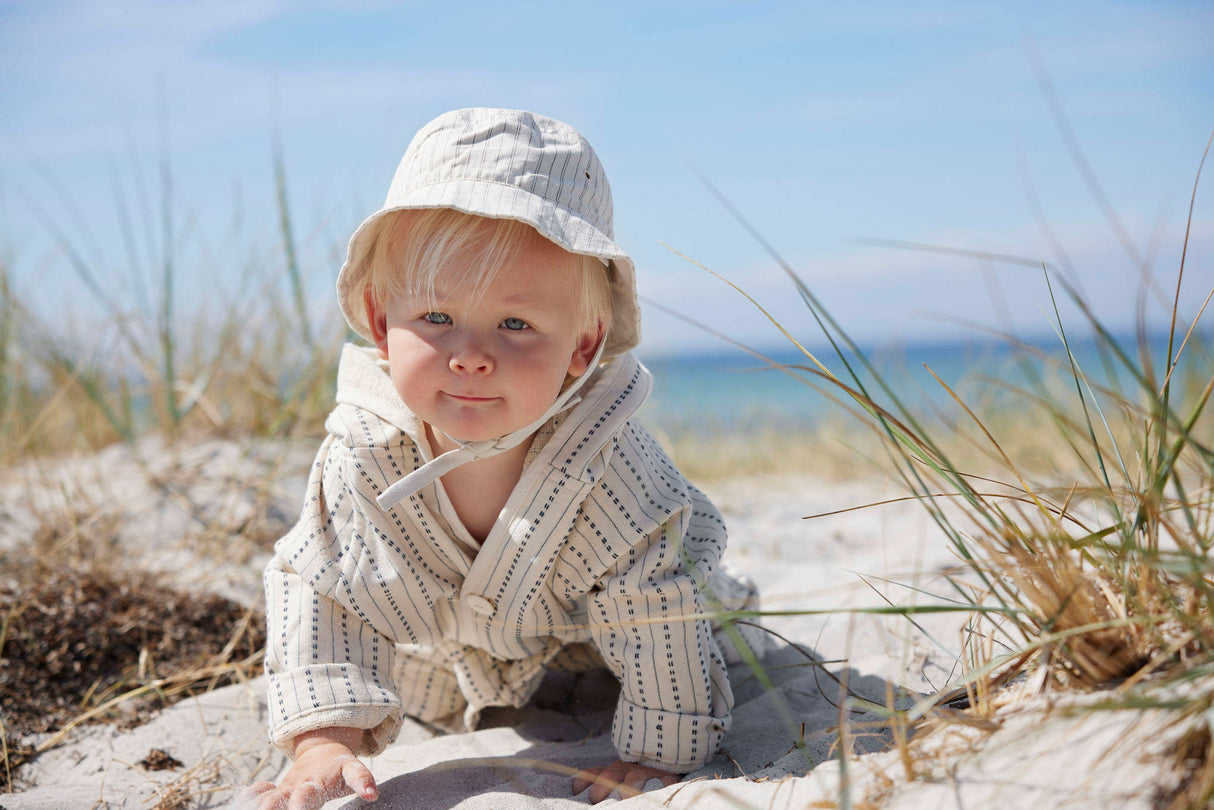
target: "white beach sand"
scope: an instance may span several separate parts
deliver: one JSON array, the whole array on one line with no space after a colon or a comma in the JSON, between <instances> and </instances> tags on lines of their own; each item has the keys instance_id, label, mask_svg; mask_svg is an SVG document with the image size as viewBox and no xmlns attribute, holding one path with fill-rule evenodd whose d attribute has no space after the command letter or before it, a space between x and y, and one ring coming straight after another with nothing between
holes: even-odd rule
<instances>
[{"instance_id":1,"label":"white beach sand","mask_svg":"<svg viewBox=\"0 0 1214 810\"><path fill-rule=\"evenodd\" d=\"M842 695L842 687L881 705L893 694L901 707L960 678L957 656L965 616L945 613L918 618L918 629L904 618L841 613L771 616L764 623L783 637L764 658L771 687L739 665L732 672L737 699L733 728L716 758L677 785L618 802L621 807L774 808L844 807L935 808L1148 808L1180 778L1162 769L1165 752L1184 728L1168 725L1166 713L1083 711L1095 697L1041 698L1010 691L989 729L954 724L919 743L911 779L881 715ZM66 507L112 513L120 519L114 557L161 572L177 587L211 590L252 605L260 598L260 572L268 554L258 546L223 544L223 527L236 528L254 516L285 529L298 509L313 446L210 441L173 451L147 440L134 451L122 447L57 465L28 465L0 476L0 551L29 541L41 517ZM789 476L713 482L703 487L724 512L731 534L730 558L759 582L770 611L814 611L931 601L922 591L950 594L939 574L957 561L918 503L906 502L810 520L801 517L896 497L902 493L884 482L834 482ZM114 807L222 807L254 779L273 779L286 762L265 743L264 683L259 679L181 702L142 726L122 732L111 726L83 726L21 770L18 793L0 796L2 810ZM475 733L436 736L410 723L394 746L370 762L385 810L582 806L587 798L571 796L569 771L615 759L608 734L615 691L607 679L553 674L530 706L520 710L491 710ZM150 772L137 763L159 748L183 764L180 768ZM366 807L361 800L343 799L325 807ZM840 719L849 726L840 746Z\"/></svg>"}]
</instances>

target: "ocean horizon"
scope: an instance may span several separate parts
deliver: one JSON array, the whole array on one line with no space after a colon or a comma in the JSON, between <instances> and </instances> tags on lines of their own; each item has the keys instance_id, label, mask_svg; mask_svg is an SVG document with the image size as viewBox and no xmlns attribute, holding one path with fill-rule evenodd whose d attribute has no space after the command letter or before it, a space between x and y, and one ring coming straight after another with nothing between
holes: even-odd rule
<instances>
[{"instance_id":1,"label":"ocean horizon","mask_svg":"<svg viewBox=\"0 0 1214 810\"><path fill-rule=\"evenodd\" d=\"M765 353L766 361L731 346L719 350L647 355L642 348L638 355L654 377L654 390L641 415L643 420L665 431L703 428L717 432L745 431L764 427L806 429L844 414L843 406L830 398L847 399L847 394L809 369L815 368L810 358L791 345ZM841 358L830 345L807 347L838 379L853 384L845 362L856 370L862 384L877 401L888 405L894 396L914 412L957 408L941 381L953 389L967 404L988 407L1022 395L1016 392L1046 384L1064 396L1077 392L1064 347L1059 337L1026 338L1018 347L996 339L969 339L861 347L861 352L891 391L883 392L856 353L848 352ZM1089 381L1131 392L1137 384L1125 366L1102 347L1094 337L1068 337L1075 364ZM1169 340L1166 331L1149 334L1146 343L1159 381ZM1136 363L1140 362L1138 339L1134 334L1119 334L1115 339ZM1209 355L1211 343L1208 331L1193 349L1207 368L1214 367Z\"/></svg>"}]
</instances>

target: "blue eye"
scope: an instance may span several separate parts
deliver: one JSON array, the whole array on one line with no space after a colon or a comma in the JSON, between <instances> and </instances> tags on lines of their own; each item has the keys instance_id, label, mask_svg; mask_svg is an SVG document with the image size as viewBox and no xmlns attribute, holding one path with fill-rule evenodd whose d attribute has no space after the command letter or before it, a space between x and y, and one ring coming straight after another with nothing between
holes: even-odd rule
<instances>
[{"instance_id":1,"label":"blue eye","mask_svg":"<svg viewBox=\"0 0 1214 810\"><path fill-rule=\"evenodd\" d=\"M502 326L509 330L518 331L528 328L528 324L521 319L513 317L508 317L502 321Z\"/></svg>"},{"instance_id":2,"label":"blue eye","mask_svg":"<svg viewBox=\"0 0 1214 810\"><path fill-rule=\"evenodd\" d=\"M448 324L452 322L450 316L445 313L439 312L428 312L422 316L422 320L432 324Z\"/></svg>"}]
</instances>

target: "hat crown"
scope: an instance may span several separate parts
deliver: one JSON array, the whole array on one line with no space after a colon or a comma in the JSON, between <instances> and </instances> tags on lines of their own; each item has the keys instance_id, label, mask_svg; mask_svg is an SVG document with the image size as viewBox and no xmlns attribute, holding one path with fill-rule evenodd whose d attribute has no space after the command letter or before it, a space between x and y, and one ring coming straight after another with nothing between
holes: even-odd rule
<instances>
[{"instance_id":1,"label":"hat crown","mask_svg":"<svg viewBox=\"0 0 1214 810\"><path fill-rule=\"evenodd\" d=\"M563 122L526 111L480 108L451 111L431 121L416 134L397 168L383 207L392 208L421 188L448 183L495 183L520 189L557 207L568 209L609 238L614 238L612 194L602 165L593 149L577 130Z\"/></svg>"}]
</instances>

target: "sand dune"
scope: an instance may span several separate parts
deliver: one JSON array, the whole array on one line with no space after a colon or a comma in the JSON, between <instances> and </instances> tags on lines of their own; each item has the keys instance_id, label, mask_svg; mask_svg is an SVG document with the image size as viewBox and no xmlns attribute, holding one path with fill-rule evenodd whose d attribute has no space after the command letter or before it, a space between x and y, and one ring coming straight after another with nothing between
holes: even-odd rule
<instances>
[{"instance_id":1,"label":"sand dune","mask_svg":"<svg viewBox=\"0 0 1214 810\"><path fill-rule=\"evenodd\" d=\"M895 808L1149 808L1180 779L1159 764L1184 727L1171 725L1165 712L1085 712L1093 696L1049 700L1031 695L1031 683L1009 689L996 720L953 725L919 742L909 767L881 714L857 698L906 707L961 677L958 653L964 615L939 613L912 624L902 617L806 612L768 617L765 623L782 637L763 659L770 686L739 665L731 671L737 698L733 729L717 757L679 784L619 802L619 806L696 808L877 806ZM93 482L124 519L120 539L142 563L180 585L214 590L248 602L257 600L264 549L246 548L217 552L190 540L199 513L242 519L252 510L273 510L286 525L297 506L310 453L302 448L215 442L188 447L150 477L148 459L169 457L151 442L57 467L9 471L2 485L6 516L0 548L13 548L65 490L51 481L61 475L86 492ZM731 531L730 557L759 582L771 611L814 611L931 601L922 591L948 595L939 573L956 564L951 551L913 501L806 521L801 516L892 498L899 492L884 482L832 482L792 476L712 482L705 488L723 510ZM134 730L95 725L79 729L21 771L22 793L0 796L2 808L226 807L242 784L274 777L286 763L265 744L264 683L259 679L181 702ZM519 710L490 710L476 733L438 735L409 723L395 745L369 763L380 785L383 810L581 806L586 797L570 795L570 771L615 759L608 734L616 688L609 678L551 674L531 705ZM142 765L157 748L180 766L156 771ZM344 799L326 807L362 807L360 800Z\"/></svg>"}]
</instances>

